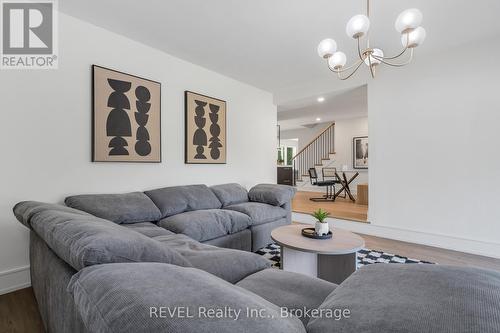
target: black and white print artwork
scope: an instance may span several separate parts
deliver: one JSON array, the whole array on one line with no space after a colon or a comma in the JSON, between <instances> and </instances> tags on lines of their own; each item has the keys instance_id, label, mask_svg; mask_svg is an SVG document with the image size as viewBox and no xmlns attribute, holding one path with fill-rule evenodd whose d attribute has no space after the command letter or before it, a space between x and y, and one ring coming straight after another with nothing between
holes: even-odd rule
<instances>
[{"instance_id":1,"label":"black and white print artwork","mask_svg":"<svg viewBox=\"0 0 500 333\"><path fill-rule=\"evenodd\" d=\"M353 169L368 169L368 137L367 136L363 137L353 137Z\"/></svg>"},{"instance_id":2,"label":"black and white print artwork","mask_svg":"<svg viewBox=\"0 0 500 333\"><path fill-rule=\"evenodd\" d=\"M160 120L161 104L160 100L161 88L160 83L94 65L93 70L93 157L93 161L138 162L161 162L161 139Z\"/></svg>"},{"instance_id":3,"label":"black and white print artwork","mask_svg":"<svg viewBox=\"0 0 500 333\"><path fill-rule=\"evenodd\" d=\"M185 150L185 163L196 164L222 164L226 163L226 102L221 100L187 91L185 93L185 123L186 127Z\"/></svg>"}]
</instances>

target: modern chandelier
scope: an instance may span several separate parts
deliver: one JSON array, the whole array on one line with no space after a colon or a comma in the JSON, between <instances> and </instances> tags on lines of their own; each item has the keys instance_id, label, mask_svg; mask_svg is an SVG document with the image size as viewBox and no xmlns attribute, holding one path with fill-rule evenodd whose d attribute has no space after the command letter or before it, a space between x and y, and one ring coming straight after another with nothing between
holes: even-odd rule
<instances>
[{"instance_id":1,"label":"modern chandelier","mask_svg":"<svg viewBox=\"0 0 500 333\"><path fill-rule=\"evenodd\" d=\"M368 67L371 75L375 79L375 72L377 65L384 64L394 67L401 67L409 64L413 58L414 49L418 46L422 44L426 36L426 32L424 28L420 26L423 17L421 11L414 8L403 11L397 18L395 25L396 30L401 34L401 42L403 46L403 50L396 55L392 56L385 56L383 51L378 48L372 48L370 45L369 33L370 23L369 17L370 13L370 0L367 0L367 15L356 15L349 20L346 27L346 34L357 41L357 51L359 59L353 64L346 67L346 54L337 50L337 44L334 40L329 38L322 40L319 44L317 49L319 56L327 61L328 68L333 72L337 74L339 79L346 80L353 76L364 63ZM361 39L366 36L366 47L362 49ZM403 58L403 62L398 60Z\"/></svg>"}]
</instances>

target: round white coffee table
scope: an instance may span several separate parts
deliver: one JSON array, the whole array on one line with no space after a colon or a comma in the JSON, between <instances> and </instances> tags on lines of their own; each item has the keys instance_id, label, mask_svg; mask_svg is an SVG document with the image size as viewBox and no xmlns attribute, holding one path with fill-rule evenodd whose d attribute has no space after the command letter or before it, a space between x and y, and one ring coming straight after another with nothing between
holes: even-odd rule
<instances>
[{"instance_id":1,"label":"round white coffee table","mask_svg":"<svg viewBox=\"0 0 500 333\"><path fill-rule=\"evenodd\" d=\"M333 237L330 239L325 239L321 240L308 238L301 235L301 229L312 226L301 224L293 224L274 229L271 234L272 239L281 246L281 270L296 272L316 277L338 284L342 282L356 270L356 257L357 251L363 248L365 244L363 238L349 231L337 228L333 228Z\"/></svg>"}]
</instances>

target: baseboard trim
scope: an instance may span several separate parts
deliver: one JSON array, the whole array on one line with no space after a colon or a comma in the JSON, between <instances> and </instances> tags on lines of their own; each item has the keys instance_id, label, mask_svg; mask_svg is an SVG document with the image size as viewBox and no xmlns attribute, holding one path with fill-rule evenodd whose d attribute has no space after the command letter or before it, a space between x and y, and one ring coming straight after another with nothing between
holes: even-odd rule
<instances>
[{"instance_id":1,"label":"baseboard trim","mask_svg":"<svg viewBox=\"0 0 500 333\"><path fill-rule=\"evenodd\" d=\"M422 232L364 223L354 223L350 221L334 218L328 218L329 223L334 226L352 231L369 235L401 241L440 248L500 259L500 243L493 243L436 234ZM311 224L315 221L313 217L307 214L293 212L292 218L294 221Z\"/></svg>"},{"instance_id":2,"label":"baseboard trim","mask_svg":"<svg viewBox=\"0 0 500 333\"><path fill-rule=\"evenodd\" d=\"M30 276L30 266L27 265L3 271L0 272L0 295L12 292L17 290L26 288L31 285Z\"/></svg>"}]
</instances>

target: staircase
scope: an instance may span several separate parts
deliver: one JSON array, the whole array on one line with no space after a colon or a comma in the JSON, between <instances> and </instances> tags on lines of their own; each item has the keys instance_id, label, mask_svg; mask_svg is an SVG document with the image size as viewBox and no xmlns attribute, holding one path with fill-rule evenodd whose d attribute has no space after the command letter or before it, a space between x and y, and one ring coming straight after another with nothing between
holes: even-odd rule
<instances>
[{"instance_id":1,"label":"staircase","mask_svg":"<svg viewBox=\"0 0 500 333\"><path fill-rule=\"evenodd\" d=\"M309 176L308 172L309 168L321 168L326 167L334 163L333 156L335 153L334 145L335 123L332 123L292 158L294 174L294 184L298 187L306 186L309 182ZM321 175L321 170L319 170L317 175Z\"/></svg>"}]
</instances>

